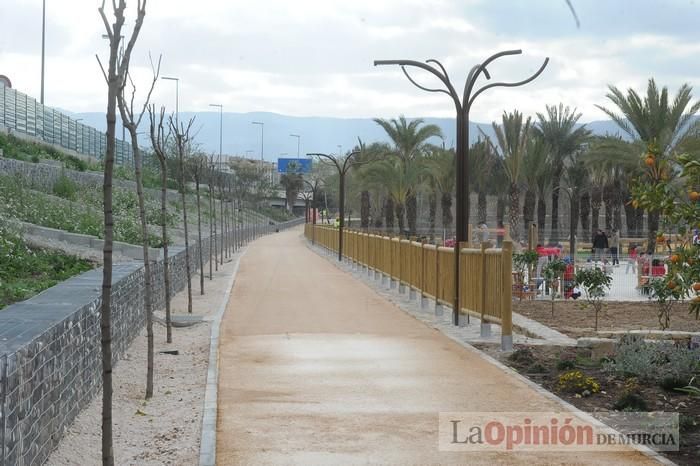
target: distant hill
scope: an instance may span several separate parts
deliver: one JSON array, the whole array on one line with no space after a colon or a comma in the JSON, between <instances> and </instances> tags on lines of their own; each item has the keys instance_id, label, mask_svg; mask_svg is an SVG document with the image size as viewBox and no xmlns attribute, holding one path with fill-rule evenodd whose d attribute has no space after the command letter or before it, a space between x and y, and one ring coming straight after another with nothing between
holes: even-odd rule
<instances>
[{"instance_id":1,"label":"distant hill","mask_svg":"<svg viewBox=\"0 0 700 466\"><path fill-rule=\"evenodd\" d=\"M386 133L371 119L367 118L297 117L264 112L238 113L225 112L223 116L223 150L225 154L246 156L250 157L259 158L261 147L261 131L259 126L251 124L252 120L264 122L264 154L266 160L272 161L281 156L295 157L297 152L297 140L289 134L301 134L301 155L310 152L337 153L339 144L345 152L356 145L358 137L366 142L387 141ZM185 121L192 116L196 117L197 142L208 152L219 152L219 114L215 112L181 112L179 121ZM454 119L444 118L425 118L426 123L436 124L443 130L445 146L452 147L455 143L455 126ZM596 134L620 134L618 127L610 120L587 122L588 127ZM84 123L102 130L106 129L105 115L101 113L81 113L76 116L82 118ZM474 142L480 134L479 127L488 135L494 136L490 124L472 123L470 127L470 141ZM139 136L143 146L150 145L147 134ZM147 131L147 117L139 131ZM118 124L117 136L121 138L121 129ZM439 140L433 142L439 144Z\"/></svg>"}]
</instances>

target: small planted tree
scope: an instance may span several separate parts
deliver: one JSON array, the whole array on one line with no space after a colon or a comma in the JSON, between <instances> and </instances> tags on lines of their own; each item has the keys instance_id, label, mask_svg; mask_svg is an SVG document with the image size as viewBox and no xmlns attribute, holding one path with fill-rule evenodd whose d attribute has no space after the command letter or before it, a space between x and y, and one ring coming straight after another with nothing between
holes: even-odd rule
<instances>
[{"instance_id":1,"label":"small planted tree","mask_svg":"<svg viewBox=\"0 0 700 466\"><path fill-rule=\"evenodd\" d=\"M576 272L575 279L576 284L583 289L586 301L589 305L593 307L595 314L595 324L594 329L598 331L598 322L599 314L604 304L603 299L612 282L612 277L608 274L599 268L593 268L591 269L581 269Z\"/></svg>"},{"instance_id":2,"label":"small planted tree","mask_svg":"<svg viewBox=\"0 0 700 466\"><path fill-rule=\"evenodd\" d=\"M207 156L203 154L197 154L189 160L190 170L194 179L197 204L198 243L199 243L198 251L199 251L198 257L200 270L200 295L204 295L204 272L202 238L201 211L201 199L200 186L205 169L206 171L207 161Z\"/></svg>"},{"instance_id":3,"label":"small planted tree","mask_svg":"<svg viewBox=\"0 0 700 466\"><path fill-rule=\"evenodd\" d=\"M675 305L687 295L687 288L683 283L683 276L666 275L662 278L653 279L650 283L653 298L657 306L657 315L661 331L670 328L670 314Z\"/></svg>"},{"instance_id":4,"label":"small planted tree","mask_svg":"<svg viewBox=\"0 0 700 466\"><path fill-rule=\"evenodd\" d=\"M148 107L149 114L150 130L150 136L153 149L160 166L161 190L161 231L163 251L163 265L164 287L166 330L166 343L172 343L171 304L171 289L169 271L168 240L167 229L167 180L168 178L166 148L168 144L170 133L166 134L164 129L165 107L161 107L159 114L156 115L155 104Z\"/></svg>"},{"instance_id":5,"label":"small planted tree","mask_svg":"<svg viewBox=\"0 0 700 466\"><path fill-rule=\"evenodd\" d=\"M552 317L554 317L554 305L556 294L555 290L560 282L566 269L566 264L562 259L555 258L543 266L542 271L546 284L550 288L551 307ZM559 288L559 294L561 295L563 290Z\"/></svg>"}]
</instances>

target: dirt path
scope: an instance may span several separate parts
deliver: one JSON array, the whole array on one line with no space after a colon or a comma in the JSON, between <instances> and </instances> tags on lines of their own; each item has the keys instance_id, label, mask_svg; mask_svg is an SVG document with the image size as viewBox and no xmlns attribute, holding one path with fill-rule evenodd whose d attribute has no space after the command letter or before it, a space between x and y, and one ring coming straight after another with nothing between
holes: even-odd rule
<instances>
[{"instance_id":1,"label":"dirt path","mask_svg":"<svg viewBox=\"0 0 700 466\"><path fill-rule=\"evenodd\" d=\"M562 407L507 373L409 316L307 248L298 228L255 241L243 258L221 330L217 464L531 464L646 464L651 462L636 452L581 454L546 453L526 454L445 452L438 450L438 416L440 412L507 411L560 411Z\"/></svg>"}]
</instances>

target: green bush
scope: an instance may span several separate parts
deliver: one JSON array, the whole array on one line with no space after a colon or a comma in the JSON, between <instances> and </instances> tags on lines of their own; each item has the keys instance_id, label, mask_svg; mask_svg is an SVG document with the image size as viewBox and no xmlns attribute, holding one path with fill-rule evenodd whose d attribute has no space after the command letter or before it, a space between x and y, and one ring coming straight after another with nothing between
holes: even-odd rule
<instances>
[{"instance_id":1,"label":"green bush","mask_svg":"<svg viewBox=\"0 0 700 466\"><path fill-rule=\"evenodd\" d=\"M53 193L58 196L62 198L67 199L72 201L76 199L76 193L78 189L76 184L71 180L63 174L62 174L55 183L53 187Z\"/></svg>"},{"instance_id":2,"label":"green bush","mask_svg":"<svg viewBox=\"0 0 700 466\"><path fill-rule=\"evenodd\" d=\"M637 393L624 393L614 402L613 407L614 409L620 411L629 411L633 412L642 411L648 411L648 406L645 400Z\"/></svg>"},{"instance_id":3,"label":"green bush","mask_svg":"<svg viewBox=\"0 0 700 466\"><path fill-rule=\"evenodd\" d=\"M642 336L628 334L621 337L616 348L614 359L605 365L606 369L618 375L637 377L642 380L654 382L659 382L665 379L672 379L685 385L698 373L700 352L664 342L659 343L645 342Z\"/></svg>"}]
</instances>

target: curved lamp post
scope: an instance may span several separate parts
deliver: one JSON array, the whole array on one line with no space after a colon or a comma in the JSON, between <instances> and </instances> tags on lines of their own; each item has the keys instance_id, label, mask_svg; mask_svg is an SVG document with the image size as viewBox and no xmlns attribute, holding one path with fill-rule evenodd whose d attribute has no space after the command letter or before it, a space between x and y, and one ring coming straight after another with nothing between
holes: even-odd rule
<instances>
[{"instance_id":1,"label":"curved lamp post","mask_svg":"<svg viewBox=\"0 0 700 466\"><path fill-rule=\"evenodd\" d=\"M308 153L307 156L317 156L319 160L328 165L333 165L337 169L339 176L339 231L338 254L338 260L342 261L343 238L344 218L345 184L345 176L351 167L362 165L373 161L372 159L368 160L356 160L361 151L351 151L344 159L334 155L319 153ZM327 163L323 159L328 161Z\"/></svg>"},{"instance_id":2,"label":"curved lamp post","mask_svg":"<svg viewBox=\"0 0 700 466\"><path fill-rule=\"evenodd\" d=\"M521 54L522 50L509 50L496 53L489 57L481 63L473 66L467 77L461 99L452 83L444 66L438 61L434 59L429 59L424 62L409 60L375 60L373 65L398 65L411 83L420 89L429 92L439 92L448 95L453 101L456 111L456 140L456 233L454 265L455 273L455 281L453 303L453 317L455 326L459 324L459 252L462 242L468 241L469 207L468 157L469 143L469 113L475 99L486 90L496 87L517 87L531 82L541 74L547 65L550 58L546 58L538 70L530 77L521 81L513 82L496 82L485 85L477 89L474 85L481 74L490 80L490 75L487 68L492 62L504 56ZM445 88L427 88L417 83L409 74L406 68L408 66L422 69L436 76Z\"/></svg>"}]
</instances>

